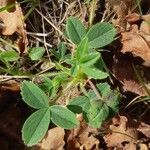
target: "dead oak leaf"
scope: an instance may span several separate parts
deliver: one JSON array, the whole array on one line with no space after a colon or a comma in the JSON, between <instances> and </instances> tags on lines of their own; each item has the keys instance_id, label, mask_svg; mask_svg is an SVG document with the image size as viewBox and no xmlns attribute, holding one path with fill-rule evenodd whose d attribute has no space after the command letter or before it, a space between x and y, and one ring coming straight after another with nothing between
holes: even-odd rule
<instances>
[{"instance_id":1,"label":"dead oak leaf","mask_svg":"<svg viewBox=\"0 0 150 150\"><path fill-rule=\"evenodd\" d=\"M99 141L98 139L94 137L94 134L98 131L95 129L91 128L87 125L83 119L82 115L80 116L78 116L78 118L80 121L80 126L74 129L72 129L68 136L67 141L67 148L73 150L78 150L76 149L85 150L90 150L94 148L96 149L94 150L99 150Z\"/></svg>"},{"instance_id":2,"label":"dead oak leaf","mask_svg":"<svg viewBox=\"0 0 150 150\"><path fill-rule=\"evenodd\" d=\"M133 6L133 0L106 0L107 3L108 1L108 3L112 8L116 15L117 16L116 19L113 19L113 23L115 26L119 26L121 30L125 30L126 29L127 21L125 17L129 14Z\"/></svg>"},{"instance_id":3,"label":"dead oak leaf","mask_svg":"<svg viewBox=\"0 0 150 150\"><path fill-rule=\"evenodd\" d=\"M126 32L122 33L122 39L121 41L123 46L122 47L121 52L124 53L130 52L131 53L136 57L138 57L142 58L145 62L145 64L150 65L150 48L144 39L141 35L135 32Z\"/></svg>"},{"instance_id":4,"label":"dead oak leaf","mask_svg":"<svg viewBox=\"0 0 150 150\"><path fill-rule=\"evenodd\" d=\"M113 67L113 69L112 70L116 78L122 83L122 87L124 92L129 91L133 93L137 94L141 96L143 96L147 95L145 91L144 92L144 88L140 85L138 80L137 79L135 75L135 73L133 69L132 62L133 64L132 60L126 57L120 57L122 58L117 59L119 58L114 58Z\"/></svg>"},{"instance_id":5,"label":"dead oak leaf","mask_svg":"<svg viewBox=\"0 0 150 150\"><path fill-rule=\"evenodd\" d=\"M3 35L11 35L15 33L16 31L20 37L18 44L19 49L21 54L25 51L26 51L27 46L28 42L26 33L25 28L24 20L22 19L24 18L20 5L19 7L19 3L15 0L1 0L0 3L0 8L7 7L5 6L13 4L16 5L12 8L8 10L6 9L0 12L0 21L2 24L1 30L0 33Z\"/></svg>"},{"instance_id":6,"label":"dead oak leaf","mask_svg":"<svg viewBox=\"0 0 150 150\"><path fill-rule=\"evenodd\" d=\"M119 116L119 118L113 118L112 121L112 125L109 126L111 127L109 127L112 132L104 137L106 144L107 142L107 147L113 147L118 149L131 150L136 150L136 145L135 145L137 138L137 133L134 127L129 127L128 124L129 124L128 119L124 116Z\"/></svg>"},{"instance_id":7,"label":"dead oak leaf","mask_svg":"<svg viewBox=\"0 0 150 150\"><path fill-rule=\"evenodd\" d=\"M47 134L44 138L37 146L36 150L44 150L42 149L47 150L63 150L63 148L65 144L64 140L65 132L63 128L59 127L55 127L55 128L50 129Z\"/></svg>"},{"instance_id":8,"label":"dead oak leaf","mask_svg":"<svg viewBox=\"0 0 150 150\"><path fill-rule=\"evenodd\" d=\"M13 11L3 10L5 11L0 12L0 19L2 23L3 21L3 28L1 32L1 34L6 35L11 35L15 32L17 32L22 35L24 31L24 29L23 16L22 11L18 3L16 2L14 2L15 4L15 10ZM11 4L12 2L13 4L13 1L8 1L6 0L4 1L5 0L1 1L0 6L0 7L4 7Z\"/></svg>"},{"instance_id":9,"label":"dead oak leaf","mask_svg":"<svg viewBox=\"0 0 150 150\"><path fill-rule=\"evenodd\" d=\"M144 134L146 137L150 138L150 125L146 124L142 122L137 130Z\"/></svg>"},{"instance_id":10,"label":"dead oak leaf","mask_svg":"<svg viewBox=\"0 0 150 150\"><path fill-rule=\"evenodd\" d=\"M121 33L121 39L122 47L121 52L124 53L132 53L133 55L133 56L142 58L144 61L144 65L149 66L150 66L150 15L146 15L141 17L142 18L142 22L139 27L137 24L133 24L130 26L130 30ZM136 14L132 14L127 16L128 20L127 18L128 22L130 19L128 18L134 18Z\"/></svg>"}]
</instances>

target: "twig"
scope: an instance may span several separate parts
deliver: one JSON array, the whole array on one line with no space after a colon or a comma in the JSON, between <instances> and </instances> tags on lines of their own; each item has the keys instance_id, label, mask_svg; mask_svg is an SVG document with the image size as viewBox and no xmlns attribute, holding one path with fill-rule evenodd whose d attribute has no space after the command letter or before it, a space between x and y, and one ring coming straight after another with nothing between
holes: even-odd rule
<instances>
[{"instance_id":1,"label":"twig","mask_svg":"<svg viewBox=\"0 0 150 150\"><path fill-rule=\"evenodd\" d=\"M96 95L98 99L103 100L100 94L93 83L92 83L90 79L88 79L88 82Z\"/></svg>"}]
</instances>

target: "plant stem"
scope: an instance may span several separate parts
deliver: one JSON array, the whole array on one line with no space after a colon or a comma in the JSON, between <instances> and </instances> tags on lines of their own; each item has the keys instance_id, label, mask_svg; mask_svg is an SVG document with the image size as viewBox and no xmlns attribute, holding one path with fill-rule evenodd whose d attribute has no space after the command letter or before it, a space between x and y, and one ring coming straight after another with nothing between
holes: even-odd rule
<instances>
[{"instance_id":1,"label":"plant stem","mask_svg":"<svg viewBox=\"0 0 150 150\"><path fill-rule=\"evenodd\" d=\"M88 81L88 82L96 95L98 99L102 100L103 102L103 99L98 91L95 86L89 78Z\"/></svg>"}]
</instances>

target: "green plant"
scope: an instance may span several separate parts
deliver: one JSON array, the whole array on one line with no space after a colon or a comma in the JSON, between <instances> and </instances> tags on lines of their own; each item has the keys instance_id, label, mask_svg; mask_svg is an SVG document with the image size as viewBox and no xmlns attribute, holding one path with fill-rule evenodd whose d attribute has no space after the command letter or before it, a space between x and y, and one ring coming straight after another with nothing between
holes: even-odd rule
<instances>
[{"instance_id":1,"label":"green plant","mask_svg":"<svg viewBox=\"0 0 150 150\"><path fill-rule=\"evenodd\" d=\"M10 50L4 51L0 51L0 61L2 65L0 67L0 72L9 73L7 74L14 75L24 75L27 73L20 71L21 62L24 60L22 59L24 58L20 57L19 53L12 49ZM34 47L28 50L28 55L27 55L30 59L32 61L37 61L42 60L42 58L45 52L45 49L42 47Z\"/></svg>"},{"instance_id":2,"label":"green plant","mask_svg":"<svg viewBox=\"0 0 150 150\"><path fill-rule=\"evenodd\" d=\"M75 114L68 109L62 106L56 105L49 105L49 99L41 89L31 82L25 81L22 84L22 95L24 102L28 104L31 107L35 109L37 109L37 111L32 114L26 121L24 124L22 131L22 133L23 139L26 145L31 146L35 144L42 139L48 129L50 122L51 121L55 124L62 127L66 129L73 128L77 126L79 124L77 118L76 120Z\"/></svg>"},{"instance_id":3,"label":"green plant","mask_svg":"<svg viewBox=\"0 0 150 150\"><path fill-rule=\"evenodd\" d=\"M13 64L11 63L16 62L18 61L20 57L18 53L17 52L13 50L8 50L10 51L4 51L0 52L0 60L1 64L0 68L0 72L3 72L11 74L15 74L17 72Z\"/></svg>"},{"instance_id":4,"label":"green plant","mask_svg":"<svg viewBox=\"0 0 150 150\"><path fill-rule=\"evenodd\" d=\"M58 126L68 129L76 127L79 123L76 117L76 113L82 113L85 119L89 125L96 128L100 127L103 122L116 112L117 112L120 98L120 94L116 91L111 90L109 85L106 83L98 84L94 85L90 79L94 80L97 82L105 79L109 77L109 73L105 71L104 61L103 60L100 53L95 50L101 48L109 44L113 41L116 34L116 30L111 24L105 23L99 23L92 26L89 30L85 28L83 24L76 18L71 17L67 20L66 31L67 37L76 45L72 46L76 48L69 51L63 42L58 45L57 50L51 50L52 54L54 57L52 73L56 70L57 74L50 78L44 73L42 80L43 82L38 86L31 82L25 81L22 83L21 92L24 102L33 108L37 109L26 121L23 127L22 132L24 142L29 146L31 146L35 144L43 138L47 130L50 123L51 122ZM79 87L80 91L83 95L74 98L68 102L66 107L57 105L57 100L65 94L71 87ZM42 56L40 52L36 58L33 51L29 56L31 56L32 60L36 60ZM91 85L90 86L90 90L87 89L87 84Z\"/></svg>"}]
</instances>

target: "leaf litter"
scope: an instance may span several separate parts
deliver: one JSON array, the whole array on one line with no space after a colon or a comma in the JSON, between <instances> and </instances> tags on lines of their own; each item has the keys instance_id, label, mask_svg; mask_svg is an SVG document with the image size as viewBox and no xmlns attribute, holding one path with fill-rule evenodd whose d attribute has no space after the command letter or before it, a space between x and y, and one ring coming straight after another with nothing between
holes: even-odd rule
<instances>
[{"instance_id":1,"label":"leaf litter","mask_svg":"<svg viewBox=\"0 0 150 150\"><path fill-rule=\"evenodd\" d=\"M134 70L132 66L134 58L138 57L144 62L139 65L145 67L150 67L150 24L149 26L150 19L150 15L139 15L136 13L131 13L132 8L133 8L131 0L123 1L118 0L116 1L111 0L107 0L109 4L117 15L117 19L114 19L112 22L119 28L120 36L119 40L121 44L121 48L116 49L116 53L114 57L112 68L114 74L117 80L123 84L123 92L131 92L138 95L143 96L147 95L142 86L136 78ZM150 125L144 121L139 123L135 122L132 117L122 116L120 115L113 118L111 123L108 123L110 132L105 134L103 138L106 145L107 149L118 149L133 150L138 147L145 150L150 148L149 140L145 142L138 140L140 139L139 134L142 134L142 137L149 139L150 138ZM80 125L79 127L69 131L65 131L65 130L59 127L55 127L49 130L47 134L43 140L36 146L36 149L48 149L46 150L54 149L58 150L65 149L85 149L89 150L92 149L99 150L102 143L97 136L99 130L90 128L82 119L82 116L79 116ZM20 48L20 53L26 52L27 42L26 31L24 22L22 21L23 15L21 8L16 1L13 0L9 3L16 2L15 8L11 9L11 12L8 11L0 12L0 18L3 23L2 35L11 35L15 33L19 34L20 40L18 45ZM1 120L7 126L0 124L0 133L4 133L6 135L11 137L10 141L14 138L20 144L21 138L19 133L13 133L18 130L13 126L11 129L9 124L13 124L17 119L18 123L23 121L16 118L18 117L11 116L17 114L18 110L16 106L18 102L12 103L15 104L11 107L7 107L11 110L2 110L4 115ZM17 82L13 82L6 84L2 84L0 90L0 107L3 106L2 100L6 101L10 103L10 98L5 95L7 95L6 91L13 92L13 94L17 91L18 93L19 87ZM0 143L4 144L5 149L10 144L6 142L8 140L0 137ZM70 10L73 15L75 14L80 17L82 15L73 9ZM5 1L0 1L0 6L5 6L8 1L4 0ZM8 124L7 125L8 118L12 118ZM128 57L128 54L132 54L132 56ZM4 118L7 113L8 117ZM13 21L13 23L10 27L10 25ZM10 134L8 132L10 128Z\"/></svg>"},{"instance_id":2,"label":"leaf litter","mask_svg":"<svg viewBox=\"0 0 150 150\"><path fill-rule=\"evenodd\" d=\"M1 33L3 35L11 35L15 33L17 33L19 36L18 45L19 51L21 54L25 51L27 50L27 44L28 44L26 31L25 29L24 18L21 7L20 7L18 2L15 0L1 0L0 3L0 8L2 8L6 7L5 10L0 12L0 21L2 22ZM15 6L7 10L7 6L11 6L9 5L13 5Z\"/></svg>"}]
</instances>

